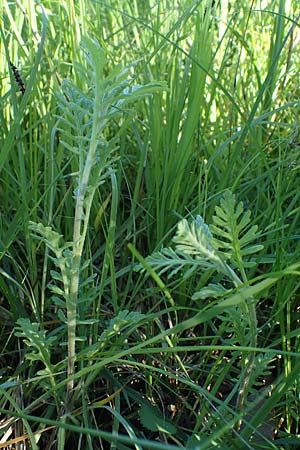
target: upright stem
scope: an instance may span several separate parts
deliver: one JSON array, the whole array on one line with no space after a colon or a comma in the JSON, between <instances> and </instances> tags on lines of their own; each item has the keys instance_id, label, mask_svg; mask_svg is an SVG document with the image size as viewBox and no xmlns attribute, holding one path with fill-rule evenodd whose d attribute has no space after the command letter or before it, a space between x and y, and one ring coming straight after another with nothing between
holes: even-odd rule
<instances>
[{"instance_id":1,"label":"upright stem","mask_svg":"<svg viewBox=\"0 0 300 450\"><path fill-rule=\"evenodd\" d=\"M81 261L87 230L87 224L89 220L90 212L90 207L94 192L93 186L89 186L91 173L92 169L95 164L95 160L98 143L98 139L107 121L101 118L101 94L96 82L96 92L94 104L93 121L91 139L82 174L79 174L79 183L77 191L73 233L73 244L70 287L67 309L68 331L68 379L75 374L76 338L77 306L78 302ZM74 380L70 379L67 385L67 398L70 398L74 385Z\"/></svg>"},{"instance_id":2,"label":"upright stem","mask_svg":"<svg viewBox=\"0 0 300 450\"><path fill-rule=\"evenodd\" d=\"M254 351L250 351L244 358L244 372L243 372L237 399L236 404L236 409L237 413L241 413L245 404L245 403L250 385L250 380L252 372L255 367L255 360L256 354ZM257 318L256 314L255 301L253 297L250 297L246 302L248 310L250 333L250 341L249 343L250 347L255 348L257 345ZM243 420L239 420L237 424L237 430L239 430Z\"/></svg>"},{"instance_id":3,"label":"upright stem","mask_svg":"<svg viewBox=\"0 0 300 450\"><path fill-rule=\"evenodd\" d=\"M256 352L251 351L244 356L244 369L242 373L238 395L236 403L236 409L237 413L242 412L248 393L250 380L252 372L255 366L255 362ZM245 299L246 308L248 317L250 334L249 341L250 347L255 348L257 345L257 320L255 304L255 299L252 297ZM222 262L224 267L224 272L231 278L233 282L237 287L242 285L243 283L240 279L236 274L234 270L230 268L227 264ZM243 278L244 282L246 282L247 278L245 273L243 269L241 271ZM239 429L241 425L241 419L237 425L237 429Z\"/></svg>"}]
</instances>

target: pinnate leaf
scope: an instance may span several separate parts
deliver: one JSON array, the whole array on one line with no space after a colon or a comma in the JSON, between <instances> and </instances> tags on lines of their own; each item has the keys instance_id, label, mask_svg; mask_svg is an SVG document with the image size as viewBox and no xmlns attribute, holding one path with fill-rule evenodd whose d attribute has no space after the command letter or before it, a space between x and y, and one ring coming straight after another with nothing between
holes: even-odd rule
<instances>
[{"instance_id":1,"label":"pinnate leaf","mask_svg":"<svg viewBox=\"0 0 300 450\"><path fill-rule=\"evenodd\" d=\"M231 191L226 191L220 202L220 206L216 206L213 218L213 223L211 226L211 230L214 236L215 245L225 258L230 259L239 268L252 266L254 264L246 257L261 250L263 246L258 244L252 245L248 245L258 238L257 225L251 225L251 211L244 211L244 207L242 201L237 204L235 196Z\"/></svg>"}]
</instances>

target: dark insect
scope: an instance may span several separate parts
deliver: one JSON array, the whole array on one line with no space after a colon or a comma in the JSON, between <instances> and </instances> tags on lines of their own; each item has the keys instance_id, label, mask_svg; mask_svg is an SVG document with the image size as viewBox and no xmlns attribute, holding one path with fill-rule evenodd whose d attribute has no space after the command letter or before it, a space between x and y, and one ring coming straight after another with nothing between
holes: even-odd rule
<instances>
[{"instance_id":1,"label":"dark insect","mask_svg":"<svg viewBox=\"0 0 300 450\"><path fill-rule=\"evenodd\" d=\"M20 92L21 90L21 92L23 96L26 90L25 85L17 68L10 60L10 66L12 70L14 77L19 87Z\"/></svg>"}]
</instances>

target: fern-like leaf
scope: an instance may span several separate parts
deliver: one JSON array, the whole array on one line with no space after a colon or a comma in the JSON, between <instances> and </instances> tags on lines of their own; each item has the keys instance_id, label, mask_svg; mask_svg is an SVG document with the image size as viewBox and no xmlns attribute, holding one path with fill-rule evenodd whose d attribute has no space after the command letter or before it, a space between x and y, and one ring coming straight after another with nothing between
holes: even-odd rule
<instances>
[{"instance_id":1,"label":"fern-like leaf","mask_svg":"<svg viewBox=\"0 0 300 450\"><path fill-rule=\"evenodd\" d=\"M157 251L145 259L149 264L160 276L168 271L167 277L170 278L174 276L180 271L184 279L186 279L194 273L197 268L206 268L204 269L214 268L214 264L209 261L205 260L196 259L191 256L183 251L177 250L176 251L171 248L164 248L160 251ZM138 264L135 268L136 272L144 269L143 264Z\"/></svg>"},{"instance_id":2,"label":"fern-like leaf","mask_svg":"<svg viewBox=\"0 0 300 450\"><path fill-rule=\"evenodd\" d=\"M29 227L35 237L36 237L43 241L46 245L54 254L55 258L50 256L51 259L60 272L54 271L53 273L53 277L56 281L60 281L62 283L63 289L51 282L49 286L53 293L62 296L67 301L69 296L70 286L70 278L72 267L72 251L70 250L71 244L69 243L64 243L61 235L51 229L53 228L39 223L30 222Z\"/></svg>"},{"instance_id":3,"label":"fern-like leaf","mask_svg":"<svg viewBox=\"0 0 300 450\"><path fill-rule=\"evenodd\" d=\"M54 368L51 362L51 349L56 339L55 337L48 337L45 330L39 329L39 324L35 323L31 323L28 319L20 318L17 323L15 334L17 337L21 337L26 345L30 350L25 354L25 358L31 361L39 361L45 366L45 370L37 372L39 375L43 375L47 374L52 376L54 373Z\"/></svg>"},{"instance_id":4,"label":"fern-like leaf","mask_svg":"<svg viewBox=\"0 0 300 450\"><path fill-rule=\"evenodd\" d=\"M213 239L212 235L208 226L206 225L201 216L197 215L195 220L190 223L185 219L181 220L178 225L176 235L173 240L178 250L182 251L187 254L198 257L208 260L214 259L215 255L212 243Z\"/></svg>"},{"instance_id":5,"label":"fern-like leaf","mask_svg":"<svg viewBox=\"0 0 300 450\"><path fill-rule=\"evenodd\" d=\"M235 195L227 190L220 202L220 206L216 206L213 218L213 225L211 225L211 230L214 235L214 244L225 257L231 260L236 267L242 272L243 268L250 267L256 264L248 259L249 256L261 250L264 246L256 244L251 244L258 238L257 225L251 225L251 211L244 211L243 202L236 203Z\"/></svg>"},{"instance_id":6,"label":"fern-like leaf","mask_svg":"<svg viewBox=\"0 0 300 450\"><path fill-rule=\"evenodd\" d=\"M195 219L190 223L185 219L180 221L177 227L177 232L173 240L176 245L176 250L191 256L197 261L198 261L206 268L213 268L221 272L224 272L224 264L221 257L218 254L214 245L214 239L209 227L204 221L200 215L197 215Z\"/></svg>"}]
</instances>

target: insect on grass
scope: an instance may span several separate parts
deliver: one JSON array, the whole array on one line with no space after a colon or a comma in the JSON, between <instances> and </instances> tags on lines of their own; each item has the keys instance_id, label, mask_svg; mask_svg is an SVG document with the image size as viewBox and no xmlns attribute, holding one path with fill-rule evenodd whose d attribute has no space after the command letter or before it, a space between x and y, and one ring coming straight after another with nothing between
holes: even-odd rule
<instances>
[{"instance_id":1,"label":"insect on grass","mask_svg":"<svg viewBox=\"0 0 300 450\"><path fill-rule=\"evenodd\" d=\"M10 61L9 63L13 73L15 79L19 87L20 92L24 95L26 90L25 85L17 67Z\"/></svg>"}]
</instances>

